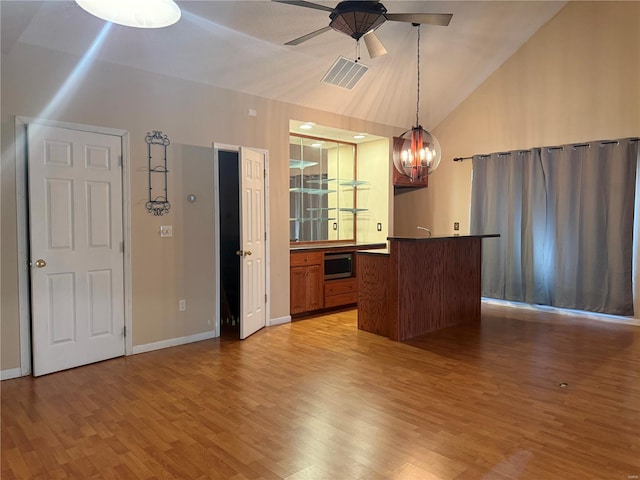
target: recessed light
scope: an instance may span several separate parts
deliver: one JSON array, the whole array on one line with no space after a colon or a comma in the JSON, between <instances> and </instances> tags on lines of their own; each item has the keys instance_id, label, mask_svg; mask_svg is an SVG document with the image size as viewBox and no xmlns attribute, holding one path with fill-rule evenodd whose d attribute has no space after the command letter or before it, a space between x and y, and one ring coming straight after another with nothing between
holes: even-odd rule
<instances>
[{"instance_id":1,"label":"recessed light","mask_svg":"<svg viewBox=\"0 0 640 480\"><path fill-rule=\"evenodd\" d=\"M352 138L357 139L362 139L366 137L366 135L362 134L357 134L352 136L354 137Z\"/></svg>"},{"instance_id":2,"label":"recessed light","mask_svg":"<svg viewBox=\"0 0 640 480\"><path fill-rule=\"evenodd\" d=\"M313 122L307 122L299 126L299 128L304 130L308 130L312 128L314 124Z\"/></svg>"},{"instance_id":3,"label":"recessed light","mask_svg":"<svg viewBox=\"0 0 640 480\"><path fill-rule=\"evenodd\" d=\"M137 0L133 1L129 0L76 0L76 3L84 10L93 15L106 21L126 26L138 28L159 28L169 26L177 22L181 17L181 11L177 4L172 0Z\"/></svg>"},{"instance_id":4,"label":"recessed light","mask_svg":"<svg viewBox=\"0 0 640 480\"><path fill-rule=\"evenodd\" d=\"M323 145L320 143L314 143L309 146L316 148L319 148Z\"/></svg>"}]
</instances>

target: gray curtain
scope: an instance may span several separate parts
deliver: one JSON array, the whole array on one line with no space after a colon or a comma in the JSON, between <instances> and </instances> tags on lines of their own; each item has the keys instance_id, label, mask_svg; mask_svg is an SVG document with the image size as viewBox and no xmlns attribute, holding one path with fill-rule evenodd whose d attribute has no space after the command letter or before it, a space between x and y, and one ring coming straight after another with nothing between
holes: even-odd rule
<instances>
[{"instance_id":1,"label":"gray curtain","mask_svg":"<svg viewBox=\"0 0 640 480\"><path fill-rule=\"evenodd\" d=\"M635 183L638 143L634 138L611 142L592 142L585 144L517 151L473 157L471 233L500 233L500 239L485 240L483 250L483 296L536 304L622 315L633 315L632 271Z\"/></svg>"}]
</instances>

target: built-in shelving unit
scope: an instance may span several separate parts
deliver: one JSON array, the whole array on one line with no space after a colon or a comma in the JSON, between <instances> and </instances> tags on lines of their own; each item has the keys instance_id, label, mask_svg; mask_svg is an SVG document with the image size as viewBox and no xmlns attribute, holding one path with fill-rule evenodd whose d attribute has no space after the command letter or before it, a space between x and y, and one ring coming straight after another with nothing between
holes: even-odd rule
<instances>
[{"instance_id":1,"label":"built-in shelving unit","mask_svg":"<svg viewBox=\"0 0 640 480\"><path fill-rule=\"evenodd\" d=\"M356 179L356 145L348 143L314 137L291 135L290 140L290 153L289 157L290 175L289 191L290 195L290 241L295 242L307 242L341 240L354 240L356 228L356 213L363 210L356 208L356 187L369 183Z\"/></svg>"}]
</instances>

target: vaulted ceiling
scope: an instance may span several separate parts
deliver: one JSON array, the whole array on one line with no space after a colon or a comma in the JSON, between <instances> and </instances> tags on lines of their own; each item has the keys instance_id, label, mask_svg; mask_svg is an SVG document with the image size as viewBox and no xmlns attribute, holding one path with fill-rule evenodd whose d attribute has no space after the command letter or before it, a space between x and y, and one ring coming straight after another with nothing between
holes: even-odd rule
<instances>
[{"instance_id":1,"label":"vaulted ceiling","mask_svg":"<svg viewBox=\"0 0 640 480\"><path fill-rule=\"evenodd\" d=\"M332 30L297 46L284 46L285 42L328 25L328 12L264 0L202 1L178 1L183 13L179 23L166 28L143 30L114 25L104 28L105 22L91 16L71 1L1 1L2 53L8 55L19 42L82 56L89 52L104 61L309 107L396 126L412 126L416 115L416 29L408 23L386 22L375 33L390 53L370 60L363 45L360 62L371 68L352 90L324 84L319 81L339 56L356 59L356 41ZM388 12L453 13L449 27L421 26L421 55L420 120L425 129L433 128L563 7L565 1L407 1L383 0ZM333 7L337 2L318 0L318 4Z\"/></svg>"}]
</instances>

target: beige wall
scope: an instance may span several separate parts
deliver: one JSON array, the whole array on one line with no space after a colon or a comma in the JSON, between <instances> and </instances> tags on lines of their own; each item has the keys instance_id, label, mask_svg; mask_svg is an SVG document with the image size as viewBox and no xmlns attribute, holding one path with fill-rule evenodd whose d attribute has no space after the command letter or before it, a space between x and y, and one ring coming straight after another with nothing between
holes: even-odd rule
<instances>
[{"instance_id":1,"label":"beige wall","mask_svg":"<svg viewBox=\"0 0 640 480\"><path fill-rule=\"evenodd\" d=\"M213 268L212 225L212 166L207 159L212 142L261 148L269 151L271 271L271 319L289 315L288 256L289 155L288 134L290 119L302 119L324 125L388 137L399 133L399 129L172 78L106 63L94 63L46 117L51 120L124 129L130 133L130 153L132 240L133 346L209 331L213 298L211 273ZM0 370L19 368L20 362L17 274L18 270L15 173L14 124L16 115L39 117L78 62L78 57L18 43L2 54L1 101L2 164L1 213L2 226L0 247L1 289L0 316L1 341ZM146 212L147 182L145 133L161 129L172 141L169 156L171 213L162 217L154 217ZM174 238L161 240L157 231L162 224L174 225ZM187 299L187 312L178 312L177 302L181 298ZM186 203L185 195L195 192L199 200L194 204ZM248 116L248 108L257 110L257 117Z\"/></svg>"},{"instance_id":2,"label":"beige wall","mask_svg":"<svg viewBox=\"0 0 640 480\"><path fill-rule=\"evenodd\" d=\"M436 233L453 233L453 222L460 221L462 233L468 229L471 182L471 161L452 162L453 158L507 150L640 135L640 2L571 2L543 27L437 127L433 130L442 145L443 157L440 167L429 179L429 188L396 196L394 201L396 233L413 232L416 224L428 225Z\"/></svg>"},{"instance_id":3,"label":"beige wall","mask_svg":"<svg viewBox=\"0 0 640 480\"><path fill-rule=\"evenodd\" d=\"M358 144L357 173L358 180L369 182L357 188L357 207L362 208L368 208L366 212L359 213L357 219L357 241L373 243L385 242L388 236L389 186L389 139L382 139ZM377 223L382 223L382 231L378 232L376 228Z\"/></svg>"}]
</instances>

